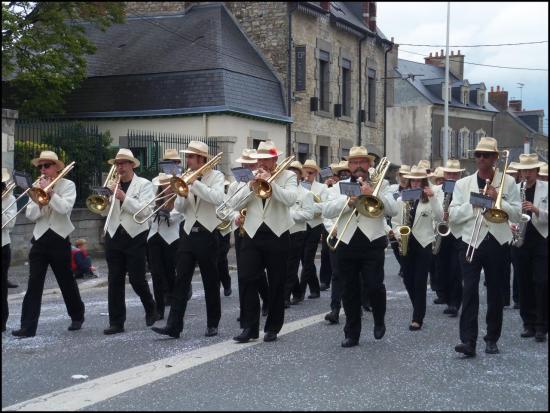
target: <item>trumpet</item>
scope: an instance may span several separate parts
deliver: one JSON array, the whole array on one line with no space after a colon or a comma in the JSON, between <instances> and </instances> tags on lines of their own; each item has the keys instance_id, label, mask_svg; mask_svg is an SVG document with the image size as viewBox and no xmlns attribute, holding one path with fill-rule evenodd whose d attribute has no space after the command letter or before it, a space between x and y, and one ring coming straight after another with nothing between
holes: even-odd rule
<instances>
[{"instance_id":1,"label":"trumpet","mask_svg":"<svg viewBox=\"0 0 550 413\"><path fill-rule=\"evenodd\" d=\"M295 157L293 154L284 160L280 165L278 165L272 175L266 180L258 178L253 181L251 188L254 194L262 199L266 199L272 196L272 189L271 184L280 174L284 170L291 164Z\"/></svg>"},{"instance_id":2,"label":"trumpet","mask_svg":"<svg viewBox=\"0 0 550 413\"><path fill-rule=\"evenodd\" d=\"M181 196L187 198L189 191L189 185L220 162L224 152L220 152L214 157L195 171L188 169L181 175L176 177L172 177L170 181L170 186L161 191L158 195L146 204L132 216L134 220L137 224L143 224L167 204L174 200L177 196ZM158 203L162 199L166 200L158 206L148 215L143 220L138 220L137 216L146 209L153 203ZM165 194L169 187L172 189L173 193Z\"/></svg>"},{"instance_id":3,"label":"trumpet","mask_svg":"<svg viewBox=\"0 0 550 413\"><path fill-rule=\"evenodd\" d=\"M106 209L109 202L110 197L105 195L94 194L87 197L86 201L86 205L89 210L94 213L100 214ZM118 175L116 172L116 166L113 164L109 172L103 185L103 187L110 187L112 183L118 179Z\"/></svg>"},{"instance_id":4,"label":"trumpet","mask_svg":"<svg viewBox=\"0 0 550 413\"><path fill-rule=\"evenodd\" d=\"M466 253L466 262L472 263L475 251L483 220L482 214L485 212L486 208L478 209L476 216L470 242L468 245ZM485 195L487 190L490 183L490 179L486 179L486 183L482 193Z\"/></svg>"}]
</instances>

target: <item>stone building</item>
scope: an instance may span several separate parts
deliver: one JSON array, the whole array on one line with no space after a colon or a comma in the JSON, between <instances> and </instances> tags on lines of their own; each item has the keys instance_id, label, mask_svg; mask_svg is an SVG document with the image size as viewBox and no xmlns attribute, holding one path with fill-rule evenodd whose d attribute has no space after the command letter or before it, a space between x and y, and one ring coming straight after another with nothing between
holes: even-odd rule
<instances>
[{"instance_id":1,"label":"stone building","mask_svg":"<svg viewBox=\"0 0 550 413\"><path fill-rule=\"evenodd\" d=\"M349 152L349 148L359 143L366 145L370 152L381 156L385 151L385 99L391 104L393 98L391 80L387 81L389 94L385 94L385 70L396 65L397 49L376 26L376 2L223 2L231 12L247 35L270 63L284 86L284 97L287 107L287 116L292 118L292 123L287 125L286 151L296 153L300 160L314 158L322 167L338 160ZM127 15L144 14L175 13L187 10L196 2L127 2Z\"/></svg>"}]
</instances>

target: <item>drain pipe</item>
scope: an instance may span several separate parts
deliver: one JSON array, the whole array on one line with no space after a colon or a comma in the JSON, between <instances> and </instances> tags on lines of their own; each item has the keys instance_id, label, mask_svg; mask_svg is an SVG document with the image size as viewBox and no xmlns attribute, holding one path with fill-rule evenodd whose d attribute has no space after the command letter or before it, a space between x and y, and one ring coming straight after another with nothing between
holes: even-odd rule
<instances>
[{"instance_id":1,"label":"drain pipe","mask_svg":"<svg viewBox=\"0 0 550 413\"><path fill-rule=\"evenodd\" d=\"M288 107L287 109L288 117L291 118L292 114L292 98L291 94L292 84L292 59L291 61L292 53L292 14L297 8L297 4L289 2L287 7L288 25L288 49L287 58L288 62L287 67L287 103ZM287 123L287 138L286 151L288 157L292 153L291 131L291 127L292 123Z\"/></svg>"},{"instance_id":2,"label":"drain pipe","mask_svg":"<svg viewBox=\"0 0 550 413\"><path fill-rule=\"evenodd\" d=\"M386 122L387 116L386 117L387 107L387 55L393 48L394 45L392 41L389 46L391 46L385 51L384 60L384 125L383 148L383 156L387 156L387 126Z\"/></svg>"},{"instance_id":3,"label":"drain pipe","mask_svg":"<svg viewBox=\"0 0 550 413\"><path fill-rule=\"evenodd\" d=\"M362 62L362 46L363 42L367 39L367 33L361 38L359 39L358 64L359 86L359 102L357 115L358 121L358 129L357 146L361 146L362 130L362 121L360 116L360 112L362 109L362 66L361 68Z\"/></svg>"}]
</instances>

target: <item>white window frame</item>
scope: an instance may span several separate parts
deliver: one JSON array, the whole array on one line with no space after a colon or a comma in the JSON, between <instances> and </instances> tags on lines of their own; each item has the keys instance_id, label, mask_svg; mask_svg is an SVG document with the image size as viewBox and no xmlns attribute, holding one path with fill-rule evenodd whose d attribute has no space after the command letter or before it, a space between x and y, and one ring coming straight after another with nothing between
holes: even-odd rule
<instances>
[{"instance_id":1,"label":"white window frame","mask_svg":"<svg viewBox=\"0 0 550 413\"><path fill-rule=\"evenodd\" d=\"M478 90L477 93L477 105L483 107L485 107L485 92L482 90Z\"/></svg>"},{"instance_id":2,"label":"white window frame","mask_svg":"<svg viewBox=\"0 0 550 413\"><path fill-rule=\"evenodd\" d=\"M467 105L468 105L469 101L469 89L466 87L462 87L461 90L461 98L462 104Z\"/></svg>"},{"instance_id":3,"label":"white window frame","mask_svg":"<svg viewBox=\"0 0 550 413\"><path fill-rule=\"evenodd\" d=\"M473 141L473 146L471 147L472 151L471 153L470 151L470 158L474 158L474 153L473 151L477 146L481 138L486 136L486 132L482 129L478 129L473 136L474 136Z\"/></svg>"},{"instance_id":4,"label":"white window frame","mask_svg":"<svg viewBox=\"0 0 550 413\"><path fill-rule=\"evenodd\" d=\"M468 158L468 154L469 138L470 132L468 128L464 127L460 129L458 136L458 145L457 152L458 156L457 159L464 159Z\"/></svg>"}]
</instances>

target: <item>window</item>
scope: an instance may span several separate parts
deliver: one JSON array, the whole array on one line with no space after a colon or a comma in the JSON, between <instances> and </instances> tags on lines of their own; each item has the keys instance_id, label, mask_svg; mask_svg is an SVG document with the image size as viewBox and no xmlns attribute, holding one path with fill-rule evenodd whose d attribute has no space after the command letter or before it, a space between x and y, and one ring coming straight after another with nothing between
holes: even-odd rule
<instances>
[{"instance_id":1,"label":"window","mask_svg":"<svg viewBox=\"0 0 550 413\"><path fill-rule=\"evenodd\" d=\"M348 148L342 148L341 151L341 160L345 160L344 156L345 157L349 156L350 149Z\"/></svg>"},{"instance_id":2,"label":"window","mask_svg":"<svg viewBox=\"0 0 550 413\"><path fill-rule=\"evenodd\" d=\"M468 105L469 101L469 92L468 88L463 87L462 89L461 87L461 100L462 104L467 105Z\"/></svg>"},{"instance_id":3,"label":"window","mask_svg":"<svg viewBox=\"0 0 550 413\"><path fill-rule=\"evenodd\" d=\"M459 159L463 159L468 158L468 150L470 131L466 128L462 128L459 133L458 138L458 153Z\"/></svg>"},{"instance_id":4,"label":"window","mask_svg":"<svg viewBox=\"0 0 550 413\"><path fill-rule=\"evenodd\" d=\"M262 142L265 140L257 139L253 139L253 149L257 149L261 141Z\"/></svg>"},{"instance_id":5,"label":"window","mask_svg":"<svg viewBox=\"0 0 550 413\"><path fill-rule=\"evenodd\" d=\"M322 168L328 166L328 146L319 146L319 166Z\"/></svg>"},{"instance_id":6,"label":"window","mask_svg":"<svg viewBox=\"0 0 550 413\"><path fill-rule=\"evenodd\" d=\"M309 151L309 144L301 143L299 143L298 146L298 159L302 164L308 159Z\"/></svg>"},{"instance_id":7,"label":"window","mask_svg":"<svg viewBox=\"0 0 550 413\"><path fill-rule=\"evenodd\" d=\"M375 106L376 100L376 71L372 69L368 69L367 94L367 120L370 122L376 122L376 113L375 109L376 105Z\"/></svg>"},{"instance_id":8,"label":"window","mask_svg":"<svg viewBox=\"0 0 550 413\"><path fill-rule=\"evenodd\" d=\"M484 91L480 90L478 90L477 93L477 105L480 106L484 107L485 105L485 95Z\"/></svg>"},{"instance_id":9,"label":"window","mask_svg":"<svg viewBox=\"0 0 550 413\"><path fill-rule=\"evenodd\" d=\"M306 46L295 46L295 91L302 91L306 90Z\"/></svg>"},{"instance_id":10,"label":"window","mask_svg":"<svg viewBox=\"0 0 550 413\"><path fill-rule=\"evenodd\" d=\"M319 88L320 94L319 96L320 110L329 112L329 92L330 80L329 63L330 59L329 53L324 51L320 51L319 62Z\"/></svg>"},{"instance_id":11,"label":"window","mask_svg":"<svg viewBox=\"0 0 550 413\"><path fill-rule=\"evenodd\" d=\"M457 132L451 130L449 134L450 140L450 151L448 157L449 158L457 159L458 157L458 139Z\"/></svg>"},{"instance_id":12,"label":"window","mask_svg":"<svg viewBox=\"0 0 550 413\"><path fill-rule=\"evenodd\" d=\"M482 129L478 129L473 136L473 140L471 145L471 149L474 150L481 138L486 136L486 132ZM470 154L470 158L474 158L474 154L473 150Z\"/></svg>"},{"instance_id":13,"label":"window","mask_svg":"<svg viewBox=\"0 0 550 413\"><path fill-rule=\"evenodd\" d=\"M342 114L345 116L350 116L351 112L351 61L346 59L342 59Z\"/></svg>"}]
</instances>

